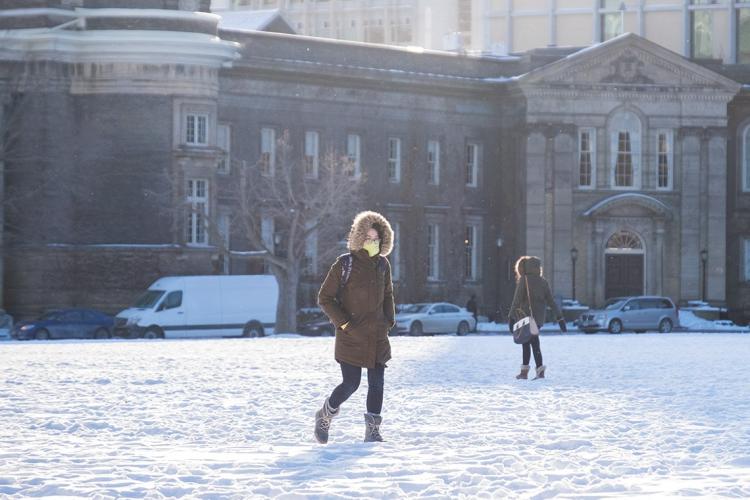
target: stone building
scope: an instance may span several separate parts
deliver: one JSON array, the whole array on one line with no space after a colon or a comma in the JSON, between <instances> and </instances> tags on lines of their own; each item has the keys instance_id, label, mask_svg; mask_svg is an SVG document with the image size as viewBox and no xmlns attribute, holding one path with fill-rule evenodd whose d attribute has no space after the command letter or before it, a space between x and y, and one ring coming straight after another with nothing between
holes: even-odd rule
<instances>
[{"instance_id":1,"label":"stone building","mask_svg":"<svg viewBox=\"0 0 750 500\"><path fill-rule=\"evenodd\" d=\"M259 159L271 154L275 138L287 132L299 158L318 158L327 147L347 154L364 176L363 207L379 210L393 221L398 237L393 262L398 302L446 300L462 303L476 292L485 314L508 306L514 286L509 265L522 253L542 256L554 293L598 305L613 295L660 292L678 301L703 298L747 314L750 184L745 149L750 111L736 66L702 66L635 35L625 35L587 49L536 49L515 57L482 57L262 32L221 30L206 2L165 1L152 9L135 0L107 3L82 0L39 0L32 7L5 6L1 9L0 86L3 139L3 304L20 318L54 306L85 305L115 312L157 277L170 274L241 273L263 272L263 267L245 254L254 250L231 224L236 207L230 189L241 169L258 168ZM311 270L300 291L301 305L309 305L330 262L318 257L333 242L310 240ZM276 238L273 221L267 221L268 237Z\"/></svg>"}]
</instances>

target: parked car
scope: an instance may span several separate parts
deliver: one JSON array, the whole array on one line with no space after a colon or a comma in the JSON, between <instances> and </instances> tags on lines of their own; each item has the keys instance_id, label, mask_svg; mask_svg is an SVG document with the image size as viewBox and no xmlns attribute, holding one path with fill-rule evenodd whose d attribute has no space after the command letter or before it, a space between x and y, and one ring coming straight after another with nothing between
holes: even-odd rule
<instances>
[{"instance_id":1,"label":"parked car","mask_svg":"<svg viewBox=\"0 0 750 500\"><path fill-rule=\"evenodd\" d=\"M335 335L335 328L328 318L320 309L316 308L316 309L307 311L302 315L298 314L298 334L310 336L331 336Z\"/></svg>"},{"instance_id":2,"label":"parked car","mask_svg":"<svg viewBox=\"0 0 750 500\"><path fill-rule=\"evenodd\" d=\"M679 326L679 312L672 300L667 297L655 296L639 296L637 297L620 297L608 300L603 309L590 311L581 315L579 328L587 333L594 333L598 331L608 331L612 333L620 333L626 330L631 330L639 333L649 330L654 330L664 333L670 333L674 327Z\"/></svg>"},{"instance_id":3,"label":"parked car","mask_svg":"<svg viewBox=\"0 0 750 500\"><path fill-rule=\"evenodd\" d=\"M134 303L131 307L120 312L115 318L116 334L127 338L232 337L262 337L275 327L278 287L276 279L273 275L208 275L204 276L185 276L163 277L154 282Z\"/></svg>"},{"instance_id":4,"label":"parked car","mask_svg":"<svg viewBox=\"0 0 750 500\"><path fill-rule=\"evenodd\" d=\"M11 331L12 338L19 340L29 340L36 339L41 340L75 338L111 338L113 328L113 317L96 310L76 308L52 311L44 314L38 319L33 321L21 321L16 323Z\"/></svg>"},{"instance_id":5,"label":"parked car","mask_svg":"<svg viewBox=\"0 0 750 500\"><path fill-rule=\"evenodd\" d=\"M455 333L459 335L465 335L475 328L475 318L466 309L453 304L441 302L442 303L419 303L403 309L395 317L396 322L395 333L400 334L406 334L416 336L428 333Z\"/></svg>"}]
</instances>

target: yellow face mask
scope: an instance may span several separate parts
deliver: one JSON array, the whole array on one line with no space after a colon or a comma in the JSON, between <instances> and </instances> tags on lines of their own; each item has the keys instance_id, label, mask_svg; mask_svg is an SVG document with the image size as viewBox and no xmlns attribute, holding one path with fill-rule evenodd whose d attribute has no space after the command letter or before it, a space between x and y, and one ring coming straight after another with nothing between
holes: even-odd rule
<instances>
[{"instance_id":1,"label":"yellow face mask","mask_svg":"<svg viewBox=\"0 0 750 500\"><path fill-rule=\"evenodd\" d=\"M373 257L380 252L380 244L379 239L375 241L368 241L363 244L363 248L367 251L369 256Z\"/></svg>"}]
</instances>

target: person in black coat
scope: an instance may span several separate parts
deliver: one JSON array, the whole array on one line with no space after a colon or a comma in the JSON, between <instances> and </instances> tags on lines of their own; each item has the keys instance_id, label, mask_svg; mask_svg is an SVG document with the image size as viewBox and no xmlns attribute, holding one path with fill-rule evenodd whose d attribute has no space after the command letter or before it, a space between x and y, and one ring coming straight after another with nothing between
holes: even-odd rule
<instances>
[{"instance_id":1,"label":"person in black coat","mask_svg":"<svg viewBox=\"0 0 750 500\"><path fill-rule=\"evenodd\" d=\"M476 331L478 323L478 308L475 294L472 294L469 300L466 305L467 312L471 312L475 320L474 331Z\"/></svg>"},{"instance_id":2,"label":"person in black coat","mask_svg":"<svg viewBox=\"0 0 750 500\"><path fill-rule=\"evenodd\" d=\"M523 256L516 261L515 270L517 283L513 300L509 313L509 328L512 333L514 323L531 314L540 328L545 322L546 309L547 305L552 309L562 332L567 332L567 327L558 307L554 300L548 282L544 279L540 258L531 256ZM545 378L546 367L543 363L539 335L532 335L530 341L523 344L522 357L523 362L520 373L515 378L520 379L528 379L529 365L532 349L536 366L536 378Z\"/></svg>"}]
</instances>

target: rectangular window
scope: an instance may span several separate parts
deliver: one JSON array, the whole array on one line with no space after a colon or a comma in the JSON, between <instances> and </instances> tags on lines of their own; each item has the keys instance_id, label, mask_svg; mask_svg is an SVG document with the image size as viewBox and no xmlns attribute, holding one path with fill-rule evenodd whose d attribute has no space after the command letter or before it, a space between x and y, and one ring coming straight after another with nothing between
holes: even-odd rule
<instances>
[{"instance_id":1,"label":"rectangular window","mask_svg":"<svg viewBox=\"0 0 750 500\"><path fill-rule=\"evenodd\" d=\"M427 249L428 253L427 264L427 279L430 281L435 281L439 279L439 226L436 224L427 224Z\"/></svg>"},{"instance_id":2,"label":"rectangular window","mask_svg":"<svg viewBox=\"0 0 750 500\"><path fill-rule=\"evenodd\" d=\"M606 13L601 15L601 33L602 41L606 41L622 34L623 32L623 13Z\"/></svg>"},{"instance_id":3,"label":"rectangular window","mask_svg":"<svg viewBox=\"0 0 750 500\"><path fill-rule=\"evenodd\" d=\"M478 252L479 248L478 243L478 226L474 225L467 225L465 228L464 251L464 275L466 280L472 281L476 281L478 277Z\"/></svg>"},{"instance_id":4,"label":"rectangular window","mask_svg":"<svg viewBox=\"0 0 750 500\"><path fill-rule=\"evenodd\" d=\"M750 63L750 8L738 9L737 16L737 63L744 64Z\"/></svg>"},{"instance_id":5,"label":"rectangular window","mask_svg":"<svg viewBox=\"0 0 750 500\"><path fill-rule=\"evenodd\" d=\"M690 16L691 28L691 57L696 58L710 58L714 57L712 35L713 37L713 11L709 10L696 10L691 12Z\"/></svg>"},{"instance_id":6,"label":"rectangular window","mask_svg":"<svg viewBox=\"0 0 750 500\"><path fill-rule=\"evenodd\" d=\"M630 133L626 131L618 132L618 146L615 170L615 185L618 187L627 187L633 185L633 166L632 149Z\"/></svg>"},{"instance_id":7,"label":"rectangular window","mask_svg":"<svg viewBox=\"0 0 750 500\"><path fill-rule=\"evenodd\" d=\"M318 174L319 150L319 133L314 131L307 131L305 135L305 149L304 170L306 178L317 178Z\"/></svg>"},{"instance_id":8,"label":"rectangular window","mask_svg":"<svg viewBox=\"0 0 750 500\"><path fill-rule=\"evenodd\" d=\"M668 190L672 188L672 182L673 176L672 172L673 156L672 135L671 131L659 131L657 134L657 189Z\"/></svg>"},{"instance_id":9,"label":"rectangular window","mask_svg":"<svg viewBox=\"0 0 750 500\"><path fill-rule=\"evenodd\" d=\"M349 163L349 174L357 178L361 176L361 140L359 135L353 134L349 134L347 137L347 155Z\"/></svg>"},{"instance_id":10,"label":"rectangular window","mask_svg":"<svg viewBox=\"0 0 750 500\"><path fill-rule=\"evenodd\" d=\"M743 258L742 260L744 264L744 281L750 282L750 238L743 240Z\"/></svg>"},{"instance_id":11,"label":"rectangular window","mask_svg":"<svg viewBox=\"0 0 750 500\"><path fill-rule=\"evenodd\" d=\"M186 229L186 240L188 244L199 245L204 245L208 244L207 231L207 221L209 210L209 205L208 182L206 179L187 179L187 193L186 200L188 209L188 213Z\"/></svg>"},{"instance_id":12,"label":"rectangular window","mask_svg":"<svg viewBox=\"0 0 750 500\"><path fill-rule=\"evenodd\" d=\"M388 138L388 177L390 182L396 183L400 182L401 174L401 139L397 138Z\"/></svg>"},{"instance_id":13,"label":"rectangular window","mask_svg":"<svg viewBox=\"0 0 750 500\"><path fill-rule=\"evenodd\" d=\"M217 129L217 147L221 150L223 154L217 165L217 172L225 174L230 172L231 158L231 127L227 125L219 125Z\"/></svg>"},{"instance_id":14,"label":"rectangular window","mask_svg":"<svg viewBox=\"0 0 750 500\"><path fill-rule=\"evenodd\" d=\"M596 138L594 129L580 129L579 132L579 187L595 187L594 175L595 141Z\"/></svg>"},{"instance_id":15,"label":"rectangular window","mask_svg":"<svg viewBox=\"0 0 750 500\"><path fill-rule=\"evenodd\" d=\"M469 143L466 148L465 181L467 186L476 188L478 180L479 156L480 145L473 143Z\"/></svg>"},{"instance_id":16,"label":"rectangular window","mask_svg":"<svg viewBox=\"0 0 750 500\"><path fill-rule=\"evenodd\" d=\"M400 248L401 244L400 233L400 222L392 222L393 238L394 238L393 245L393 249L390 257L391 263L392 281L399 281L401 274L401 255Z\"/></svg>"},{"instance_id":17,"label":"rectangular window","mask_svg":"<svg viewBox=\"0 0 750 500\"><path fill-rule=\"evenodd\" d=\"M260 172L264 175L273 175L275 170L275 130L271 128L263 128L261 131L261 149L260 166L259 164Z\"/></svg>"},{"instance_id":18,"label":"rectangular window","mask_svg":"<svg viewBox=\"0 0 750 500\"><path fill-rule=\"evenodd\" d=\"M427 154L428 176L428 183L434 185L439 185L440 179L440 142L435 140L430 140L428 143Z\"/></svg>"},{"instance_id":19,"label":"rectangular window","mask_svg":"<svg viewBox=\"0 0 750 500\"><path fill-rule=\"evenodd\" d=\"M188 113L186 116L186 130L185 142L189 145L207 145L208 128L208 115L204 114Z\"/></svg>"}]
</instances>

